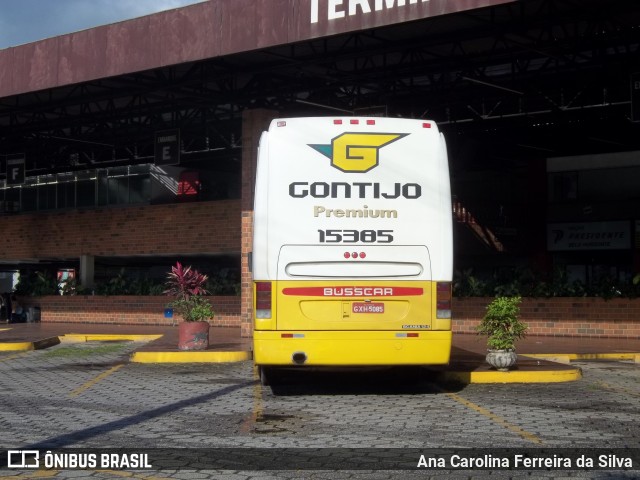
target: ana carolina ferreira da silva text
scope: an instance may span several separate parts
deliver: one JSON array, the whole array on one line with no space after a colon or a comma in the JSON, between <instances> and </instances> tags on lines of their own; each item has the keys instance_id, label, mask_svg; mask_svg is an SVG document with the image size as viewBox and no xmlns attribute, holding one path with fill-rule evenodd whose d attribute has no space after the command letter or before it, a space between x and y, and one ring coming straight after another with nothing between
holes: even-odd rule
<instances>
[{"instance_id":1,"label":"ana carolina ferreira da silva text","mask_svg":"<svg viewBox=\"0 0 640 480\"><path fill-rule=\"evenodd\" d=\"M591 456L587 455L566 456L559 454L540 456L534 456L530 454L516 454L505 456L487 454L476 456L455 454L443 456L437 456L421 455L417 464L417 468L485 469L545 469L549 468L560 469L581 469L585 468L614 469L634 469L633 458L609 453Z\"/></svg>"}]
</instances>

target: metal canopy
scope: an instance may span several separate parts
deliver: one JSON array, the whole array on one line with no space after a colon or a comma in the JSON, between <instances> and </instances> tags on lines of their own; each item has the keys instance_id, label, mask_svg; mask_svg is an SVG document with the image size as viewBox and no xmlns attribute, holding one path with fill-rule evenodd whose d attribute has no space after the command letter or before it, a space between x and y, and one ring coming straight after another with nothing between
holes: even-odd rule
<instances>
[{"instance_id":1,"label":"metal canopy","mask_svg":"<svg viewBox=\"0 0 640 480\"><path fill-rule=\"evenodd\" d=\"M464 168L499 168L531 158L640 149L639 126L631 122L630 76L640 69L640 8L635 0L527 0L503 5L295 43L24 94L0 99L0 179L5 175L5 155L25 153L27 176L99 167L153 162L153 132L180 127L183 157L188 164L234 169L238 163L220 161L240 157L241 112L245 109L264 108L278 111L281 116L355 114L370 114L433 119L441 125L451 143L464 143L480 150Z\"/></svg>"}]
</instances>

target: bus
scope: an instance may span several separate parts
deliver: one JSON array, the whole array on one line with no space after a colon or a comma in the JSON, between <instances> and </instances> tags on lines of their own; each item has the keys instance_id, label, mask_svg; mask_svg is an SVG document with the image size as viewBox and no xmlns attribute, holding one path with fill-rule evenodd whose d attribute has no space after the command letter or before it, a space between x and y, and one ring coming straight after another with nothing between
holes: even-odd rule
<instances>
[{"instance_id":1,"label":"bus","mask_svg":"<svg viewBox=\"0 0 640 480\"><path fill-rule=\"evenodd\" d=\"M263 381L271 367L438 365L449 363L451 347L451 288L453 264L452 213L448 160L444 137L433 121L374 117L276 118L261 136L256 171L252 259L254 323L253 338L254 360Z\"/></svg>"}]
</instances>

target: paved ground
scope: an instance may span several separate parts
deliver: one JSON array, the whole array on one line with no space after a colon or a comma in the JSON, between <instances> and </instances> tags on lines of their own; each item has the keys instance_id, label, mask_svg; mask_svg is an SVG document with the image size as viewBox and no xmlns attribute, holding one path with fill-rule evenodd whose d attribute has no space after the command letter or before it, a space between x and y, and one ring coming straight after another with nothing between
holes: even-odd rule
<instances>
[{"instance_id":1,"label":"paved ground","mask_svg":"<svg viewBox=\"0 0 640 480\"><path fill-rule=\"evenodd\" d=\"M613 449L640 446L640 365L632 362L580 362L585 377L575 382L548 384L445 385L424 369L375 370L350 372L284 372L276 377L273 387L262 387L256 379L251 362L204 364L129 364L129 355L143 345L132 342L91 342L79 344L61 344L44 350L0 353L0 447L33 449L94 448L103 451L114 448L149 449L156 467L162 463L162 470L71 470L60 468L38 471L0 469L0 478L209 478L232 479L275 478L359 478L366 479L415 478L520 478L528 474L527 469L512 471L496 468L489 470L376 470L386 462L400 458L417 467L421 452L441 454L470 447L497 457L515 452L575 453L575 449L597 459L602 452L591 452L594 447ZM640 474L636 449L634 471L531 469L529 478L637 478ZM179 461L172 457L178 448L231 450L190 450ZM286 463L290 470L250 470L260 467L272 468ZM205 464L196 464L189 452L205 457ZM226 470L214 470L219 465L228 466Z\"/></svg>"},{"instance_id":2,"label":"paved ground","mask_svg":"<svg viewBox=\"0 0 640 480\"><path fill-rule=\"evenodd\" d=\"M640 361L640 339L583 339L567 337L530 336L518 343L518 352L522 355L518 361L518 368L506 375L491 370L484 361L485 339L476 335L455 334L450 366L440 369L441 374L464 383L543 382L571 381L580 377L580 371L575 367L562 363L569 363L570 358L579 359L589 357L626 359ZM210 348L204 352L177 352L177 327L91 324L37 323L33 324L12 324L0 329L0 351L11 349L17 350L48 347L64 336L74 333L76 338L98 338L94 334L120 336L130 334L156 336L155 340L139 345L133 353L132 361L148 363L175 362L201 362L238 361L251 358L251 338L241 338L238 328L210 328ZM536 358L526 357L536 353Z\"/></svg>"},{"instance_id":3,"label":"paved ground","mask_svg":"<svg viewBox=\"0 0 640 480\"><path fill-rule=\"evenodd\" d=\"M71 334L127 334L162 335L157 341L140 344L137 351L177 351L177 327L165 326L97 324L39 323L5 324L0 323L0 344L7 342L34 341L60 335ZM640 339L600 338L585 338L557 336L529 336L518 342L518 352L522 354L555 354L619 352L633 352L640 353ZM227 351L240 350L249 350L251 346L251 338L241 338L239 328L212 327L210 331L211 350ZM486 348L486 338L471 334L454 334L454 345L459 348L476 353L483 353Z\"/></svg>"}]
</instances>

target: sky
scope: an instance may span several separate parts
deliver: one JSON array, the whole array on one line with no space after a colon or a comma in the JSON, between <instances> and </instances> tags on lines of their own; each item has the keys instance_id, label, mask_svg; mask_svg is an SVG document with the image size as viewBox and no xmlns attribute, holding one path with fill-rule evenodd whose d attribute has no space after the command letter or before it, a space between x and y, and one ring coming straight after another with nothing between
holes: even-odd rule
<instances>
[{"instance_id":1,"label":"sky","mask_svg":"<svg viewBox=\"0 0 640 480\"><path fill-rule=\"evenodd\" d=\"M47 38L124 20L200 2L204 0L0 0L0 49L23 44Z\"/></svg>"}]
</instances>

